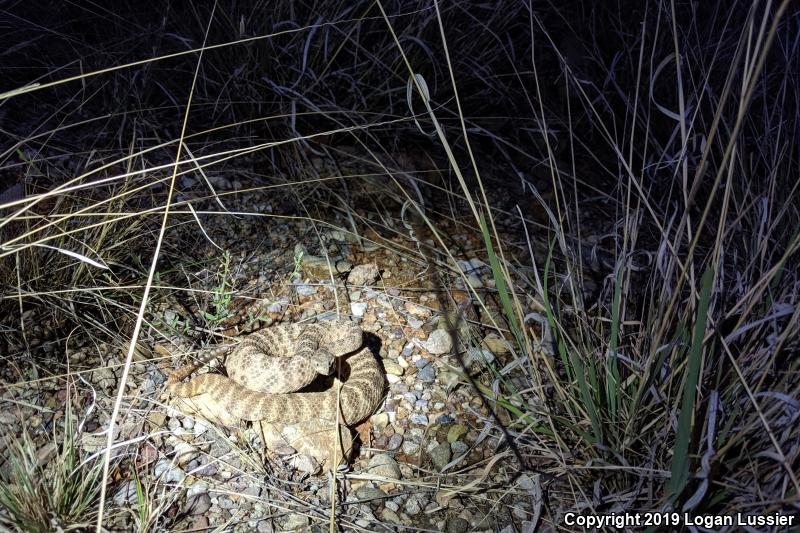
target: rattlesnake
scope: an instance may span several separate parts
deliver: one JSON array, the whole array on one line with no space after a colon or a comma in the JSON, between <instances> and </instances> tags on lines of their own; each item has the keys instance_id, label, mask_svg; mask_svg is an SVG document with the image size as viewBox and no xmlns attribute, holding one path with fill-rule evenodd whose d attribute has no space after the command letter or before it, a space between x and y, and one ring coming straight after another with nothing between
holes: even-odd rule
<instances>
[{"instance_id":1,"label":"rattlesnake","mask_svg":"<svg viewBox=\"0 0 800 533\"><path fill-rule=\"evenodd\" d=\"M199 375L187 382L181 382L199 365L195 364L178 369L169 376L167 383L170 392L180 398L205 397L205 405L225 416L251 421L293 423L317 420L336 421L339 406L340 421L351 426L373 413L383 393L384 378L376 360L368 347L362 347L362 329L352 322L337 320L307 325L291 324L269 328L248 336L233 350L226 363L229 377L208 373ZM330 374L337 357L341 357L343 385L323 392L294 392L314 379L318 373Z\"/></svg>"}]
</instances>

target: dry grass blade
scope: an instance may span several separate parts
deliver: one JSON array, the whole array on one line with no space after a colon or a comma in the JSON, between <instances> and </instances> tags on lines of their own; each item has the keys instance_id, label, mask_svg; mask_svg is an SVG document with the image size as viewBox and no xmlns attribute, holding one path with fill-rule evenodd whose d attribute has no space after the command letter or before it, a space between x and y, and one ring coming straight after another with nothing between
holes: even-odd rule
<instances>
[{"instance_id":1,"label":"dry grass blade","mask_svg":"<svg viewBox=\"0 0 800 533\"><path fill-rule=\"evenodd\" d=\"M189 117L193 92L203 55L203 48L198 57L195 73L184 114L180 140L174 164L160 229L155 245L139 309L126 356L118 390L111 414L107 431L108 436L104 456L103 472L101 483L98 515L96 525L96 533L102 533L104 528L103 523L105 502L111 458L111 452L115 436L114 426L122 404L122 400L136 347L148 302L149 295L153 282L167 225L177 177L178 164L181 159L181 149ZM209 29L213 18L213 9L208 24Z\"/></svg>"}]
</instances>

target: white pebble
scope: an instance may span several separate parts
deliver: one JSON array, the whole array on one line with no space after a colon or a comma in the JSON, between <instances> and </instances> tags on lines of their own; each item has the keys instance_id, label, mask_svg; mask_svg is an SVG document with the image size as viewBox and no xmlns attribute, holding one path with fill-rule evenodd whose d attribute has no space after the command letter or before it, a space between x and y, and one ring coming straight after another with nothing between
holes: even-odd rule
<instances>
[{"instance_id":1,"label":"white pebble","mask_svg":"<svg viewBox=\"0 0 800 533\"><path fill-rule=\"evenodd\" d=\"M199 436L206 432L208 430L208 426L201 421L197 420L196 420L193 428L193 432L195 436Z\"/></svg>"},{"instance_id":2,"label":"white pebble","mask_svg":"<svg viewBox=\"0 0 800 533\"><path fill-rule=\"evenodd\" d=\"M351 312L353 316L358 317L363 317L365 313L368 306L367 302L356 302L350 304Z\"/></svg>"},{"instance_id":3,"label":"white pebble","mask_svg":"<svg viewBox=\"0 0 800 533\"><path fill-rule=\"evenodd\" d=\"M430 334L427 341L425 343L425 349L432 354L441 354L449 352L452 347L452 337L448 331L441 329L437 329Z\"/></svg>"}]
</instances>

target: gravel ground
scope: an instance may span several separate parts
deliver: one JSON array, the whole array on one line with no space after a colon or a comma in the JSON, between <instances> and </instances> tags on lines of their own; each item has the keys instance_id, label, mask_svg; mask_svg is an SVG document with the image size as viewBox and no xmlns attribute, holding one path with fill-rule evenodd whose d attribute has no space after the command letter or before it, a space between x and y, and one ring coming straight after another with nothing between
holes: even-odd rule
<instances>
[{"instance_id":1,"label":"gravel ground","mask_svg":"<svg viewBox=\"0 0 800 533\"><path fill-rule=\"evenodd\" d=\"M455 348L439 303L441 298L416 254L396 250L414 250L414 242L401 232L359 240L344 231L317 227L304 220L257 216L238 218L224 216L203 218L210 239L231 254L226 264L218 250L203 238L186 248L200 261L180 268L193 292L156 290L133 364L116 429L117 463L108 502L113 530L131 530L138 504L134 471L147 488L148 505L162 528L197 531L220 526L233 531L327 531L334 491L336 520L339 528L366 531L501 531L505 533L531 530L541 505L539 478L533 474L522 474L483 402L464 376L465 368L490 388L490 374L478 371L490 365L519 387L529 386L507 341L485 327L499 311L469 305L469 291L460 278L450 278L447 296L464 311L458 324L461 339ZM358 322L371 337L386 374L386 396L373 416L354 429L358 447L347 468L340 468L335 479L317 460L288 447L264 450L257 427L220 427L169 408L164 387L165 373L189 360L180 356L196 352L212 333L233 336L275 323L305 320L338 310ZM73 339L67 354L72 372L89 369L67 389L62 380L43 380L37 387L8 389L2 397L15 401L15 408L0 413L2 430L21 433L23 426L45 443L67 398L71 396L82 425L78 443L84 453L97 453L105 444L105 433L122 370L126 346ZM489 267L468 251L481 249L473 234L458 234L456 226L450 238L462 244L457 260L475 291L491 291L493 283ZM254 192L239 199L253 212L271 214L274 206ZM49 341L44 330L32 338L39 350L55 355L64 342ZM234 298L214 297L223 280Z\"/></svg>"}]
</instances>

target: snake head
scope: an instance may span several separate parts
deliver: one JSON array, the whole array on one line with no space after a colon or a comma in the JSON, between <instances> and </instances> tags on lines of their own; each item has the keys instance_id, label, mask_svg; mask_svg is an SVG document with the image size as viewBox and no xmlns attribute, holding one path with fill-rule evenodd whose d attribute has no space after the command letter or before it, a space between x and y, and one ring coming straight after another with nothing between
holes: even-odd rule
<instances>
[{"instance_id":1,"label":"snake head","mask_svg":"<svg viewBox=\"0 0 800 533\"><path fill-rule=\"evenodd\" d=\"M316 372L326 376L331 374L334 370L336 357L329 351L325 349L318 349L310 359L310 361Z\"/></svg>"},{"instance_id":2,"label":"snake head","mask_svg":"<svg viewBox=\"0 0 800 533\"><path fill-rule=\"evenodd\" d=\"M320 344L320 348L327 350L335 357L339 357L353 352L361 348L363 341L363 332L360 326L356 323L341 319L339 320L319 323L324 328L323 333L323 337Z\"/></svg>"}]
</instances>

